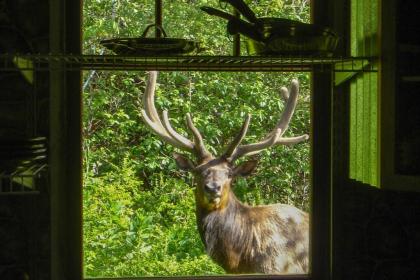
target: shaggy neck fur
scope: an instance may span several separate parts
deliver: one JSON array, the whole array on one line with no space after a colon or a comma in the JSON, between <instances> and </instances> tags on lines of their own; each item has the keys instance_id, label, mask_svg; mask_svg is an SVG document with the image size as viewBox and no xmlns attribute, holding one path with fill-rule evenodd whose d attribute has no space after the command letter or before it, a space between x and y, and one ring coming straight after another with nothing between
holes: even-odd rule
<instances>
[{"instance_id":1,"label":"shaggy neck fur","mask_svg":"<svg viewBox=\"0 0 420 280\"><path fill-rule=\"evenodd\" d=\"M201 205L197 194L197 206L196 210L198 230L207 252L211 258L229 273L306 273L308 268L309 224L308 215L292 206L279 204L253 207L246 206L237 199L231 190L229 190L227 202L224 206L215 210L211 210Z\"/></svg>"},{"instance_id":2,"label":"shaggy neck fur","mask_svg":"<svg viewBox=\"0 0 420 280\"><path fill-rule=\"evenodd\" d=\"M250 220L248 215L249 207L241 203L235 196L232 191L229 190L228 200L224 206L219 209L211 211L203 207L197 207L197 222L200 235L208 253L214 260L229 272L233 273L238 271L240 267L248 267L252 271L251 257L255 255L254 248L260 247L260 242L259 237L254 234L255 230L253 226L254 221Z\"/></svg>"}]
</instances>

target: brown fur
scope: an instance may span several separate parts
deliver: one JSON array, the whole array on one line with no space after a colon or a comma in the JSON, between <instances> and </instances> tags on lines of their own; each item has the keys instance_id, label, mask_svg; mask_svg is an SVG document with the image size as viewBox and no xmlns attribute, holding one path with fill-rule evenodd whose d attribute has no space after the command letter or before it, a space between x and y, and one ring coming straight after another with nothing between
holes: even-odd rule
<instances>
[{"instance_id":1,"label":"brown fur","mask_svg":"<svg viewBox=\"0 0 420 280\"><path fill-rule=\"evenodd\" d=\"M197 184L195 193L196 201L196 214L199 233L209 256L229 273L268 273L272 274L299 273L308 273L309 229L309 218L308 214L290 205L277 204L252 207L242 204L230 189L235 176L246 176L252 172L257 164L257 161L249 161L235 167L230 163L222 158L207 158L195 167L190 163L186 165L187 159L179 155L175 156L180 167L186 167L194 172Z\"/></svg>"},{"instance_id":2,"label":"brown fur","mask_svg":"<svg viewBox=\"0 0 420 280\"><path fill-rule=\"evenodd\" d=\"M251 207L243 204L237 199L231 189L231 179L227 180L223 186L220 202L216 205L206 200L205 192L202 186L204 179L197 173L198 184L196 191L196 210L198 229L208 254L229 273L308 273L309 221L308 214L292 206L279 204Z\"/></svg>"}]
</instances>

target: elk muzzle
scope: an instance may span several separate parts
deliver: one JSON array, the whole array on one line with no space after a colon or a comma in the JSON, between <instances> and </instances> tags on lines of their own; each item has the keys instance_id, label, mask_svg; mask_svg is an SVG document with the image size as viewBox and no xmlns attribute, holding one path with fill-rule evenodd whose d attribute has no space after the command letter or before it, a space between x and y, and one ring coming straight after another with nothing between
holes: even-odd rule
<instances>
[{"instance_id":1,"label":"elk muzzle","mask_svg":"<svg viewBox=\"0 0 420 280\"><path fill-rule=\"evenodd\" d=\"M222 188L220 184L213 182L211 182L204 185L204 193L208 201L214 203L218 204L222 195L222 191L221 193Z\"/></svg>"}]
</instances>

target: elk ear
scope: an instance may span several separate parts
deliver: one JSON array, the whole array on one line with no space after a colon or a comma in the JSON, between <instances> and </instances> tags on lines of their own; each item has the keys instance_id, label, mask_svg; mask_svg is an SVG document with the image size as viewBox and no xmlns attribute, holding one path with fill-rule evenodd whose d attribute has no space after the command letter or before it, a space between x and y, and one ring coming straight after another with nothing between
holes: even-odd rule
<instances>
[{"instance_id":1,"label":"elk ear","mask_svg":"<svg viewBox=\"0 0 420 280\"><path fill-rule=\"evenodd\" d=\"M251 161L247 161L240 164L239 166L235 167L233 172L235 176L242 176L244 177L249 175L254 171L257 166L258 162L258 160L249 160Z\"/></svg>"},{"instance_id":2,"label":"elk ear","mask_svg":"<svg viewBox=\"0 0 420 280\"><path fill-rule=\"evenodd\" d=\"M186 157L182 155L177 153L173 153L173 156L176 161L178 167L183 170L188 171L193 169L194 168L194 164L191 160Z\"/></svg>"}]
</instances>

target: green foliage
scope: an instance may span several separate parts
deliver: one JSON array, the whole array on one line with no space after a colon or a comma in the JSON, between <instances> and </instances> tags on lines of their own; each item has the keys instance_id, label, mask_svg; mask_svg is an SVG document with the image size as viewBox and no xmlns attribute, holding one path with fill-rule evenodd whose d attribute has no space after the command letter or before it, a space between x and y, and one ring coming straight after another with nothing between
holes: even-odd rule
<instances>
[{"instance_id":1,"label":"green foliage","mask_svg":"<svg viewBox=\"0 0 420 280\"><path fill-rule=\"evenodd\" d=\"M222 274L223 270L212 262L206 255L195 225L193 185L191 176L178 170L171 156L174 148L163 144L144 124L139 116L147 73L120 71L116 72L84 72L85 81L83 121L84 127L83 133L84 169L84 267L86 276L133 276ZM299 102L286 136L298 135L309 132L309 83L307 74L297 73L237 73L215 72L160 72L156 94L156 105L159 111L167 109L173 126L184 135L190 134L185 125L185 113L191 112L194 122L204 136L206 145L211 152L219 154L239 130L246 114L252 113L251 125L245 141L249 143L260 140L273 128L285 103L278 96L280 86L287 86L292 78L298 78L301 85ZM304 210L309 209L309 143L304 143L289 147L276 147L261 153L259 167L254 176L236 181L235 191L240 200L251 205L281 202L295 205ZM84 0L84 53L108 53L98 43L100 39L121 36L139 36L147 24L153 22L154 1ZM202 14L197 7L204 5L219 7L217 0L178 0L164 2L164 26L170 37L181 37L199 40L206 49L203 54L220 55L230 53L230 39L226 34L224 21ZM306 21L309 15L307 1L275 1L249 1L251 6L259 16L285 16Z\"/></svg>"},{"instance_id":2,"label":"green foliage","mask_svg":"<svg viewBox=\"0 0 420 280\"><path fill-rule=\"evenodd\" d=\"M104 50L99 43L100 39L119 37L140 37L147 26L155 22L154 9L155 0L133 0L129 1L117 0L84 0L84 37L83 35L85 53L99 53ZM232 14L232 7L221 4L216 0L172 0L163 2L163 27L169 37L180 38L185 38L198 41L203 50L199 54L218 55L227 55L231 53L232 37L227 35L225 20L208 15L200 11L200 6L209 6L222 9ZM258 17L278 17L294 19L309 23L309 0L253 0L246 1ZM148 36L154 36L153 32Z\"/></svg>"},{"instance_id":3,"label":"green foliage","mask_svg":"<svg viewBox=\"0 0 420 280\"><path fill-rule=\"evenodd\" d=\"M199 274L222 273L221 269L212 263L203 252L203 246L200 239L195 230L193 189L180 179L168 178L159 173L151 183L152 187L145 188L142 181L135 176L135 170L129 160L124 159L121 165L101 176L86 175L84 187L84 244L85 274L91 276L126 276L139 275L143 276L185 274Z\"/></svg>"}]
</instances>

